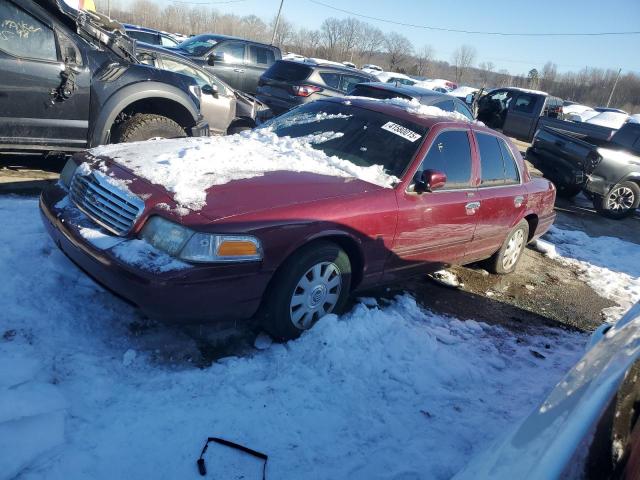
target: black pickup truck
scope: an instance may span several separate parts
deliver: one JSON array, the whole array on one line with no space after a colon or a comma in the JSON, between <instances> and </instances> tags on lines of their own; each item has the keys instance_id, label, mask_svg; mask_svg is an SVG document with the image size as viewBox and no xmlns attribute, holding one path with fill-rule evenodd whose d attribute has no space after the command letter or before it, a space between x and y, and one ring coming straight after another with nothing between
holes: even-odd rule
<instances>
[{"instance_id":1,"label":"black pickup truck","mask_svg":"<svg viewBox=\"0 0 640 480\"><path fill-rule=\"evenodd\" d=\"M614 133L609 140L602 140L586 137L582 138L544 125L535 134L532 145L527 151L527 159L549 179L555 183L559 194L570 197L583 190L593 201L594 206L598 212L611 218L620 219L633 213L640 203L640 123L627 123Z\"/></svg>"},{"instance_id":2,"label":"black pickup truck","mask_svg":"<svg viewBox=\"0 0 640 480\"><path fill-rule=\"evenodd\" d=\"M194 78L140 64L135 55L135 41L126 36L121 25L99 14L72 9L61 0L0 0L0 151L57 151L67 153L102 144L143 140L155 137L199 136L209 134L209 126L200 113L201 90Z\"/></svg>"},{"instance_id":3,"label":"black pickup truck","mask_svg":"<svg viewBox=\"0 0 640 480\"><path fill-rule=\"evenodd\" d=\"M477 119L483 122L491 128L499 130L506 135L527 142L531 141L536 131L544 126L551 127L561 131L599 140L608 140L615 130L603 126L585 123L564 121L560 119L562 113L563 103L560 98L551 96L545 92L511 87L492 90L484 95L480 94L475 107Z\"/></svg>"}]
</instances>

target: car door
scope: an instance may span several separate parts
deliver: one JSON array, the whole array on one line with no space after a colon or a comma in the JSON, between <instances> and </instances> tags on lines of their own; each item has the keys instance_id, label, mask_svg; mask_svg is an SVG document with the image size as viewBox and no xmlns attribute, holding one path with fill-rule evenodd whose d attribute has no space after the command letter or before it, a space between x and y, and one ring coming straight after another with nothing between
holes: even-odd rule
<instances>
[{"instance_id":1,"label":"car door","mask_svg":"<svg viewBox=\"0 0 640 480\"><path fill-rule=\"evenodd\" d=\"M57 27L36 6L30 13L7 0L0 3L0 17L3 26L0 35L0 143L7 144L41 146L53 149L69 150L86 146L88 132L90 72L84 65L82 55L71 36ZM67 83L68 92L63 97L61 88L65 71L65 58L69 73L75 81Z\"/></svg>"},{"instance_id":2,"label":"car door","mask_svg":"<svg viewBox=\"0 0 640 480\"><path fill-rule=\"evenodd\" d=\"M200 87L207 85L211 85L216 87L217 91L215 95L203 94L200 103L200 109L203 116L208 121L211 132L218 134L226 134L229 125L235 117L235 98L232 92L227 89L222 83L217 81L213 75L210 75L187 64L167 55L160 55L160 63L156 65L159 68L165 69L170 71L187 75L195 79Z\"/></svg>"},{"instance_id":3,"label":"car door","mask_svg":"<svg viewBox=\"0 0 640 480\"><path fill-rule=\"evenodd\" d=\"M248 60L245 66L245 69L242 92L243 91L253 94L256 92L260 77L276 60L275 55L273 50L267 47L258 45L250 44L248 47Z\"/></svg>"},{"instance_id":4,"label":"car door","mask_svg":"<svg viewBox=\"0 0 640 480\"><path fill-rule=\"evenodd\" d=\"M477 207L476 176L469 134L469 130L464 127L433 132L430 136L433 140L425 156L413 177L418 178L422 171L428 169L440 171L447 175L447 182L443 188L432 192L416 193L413 183L405 190L397 192L398 208L397 228L393 246L393 254L385 271L385 276L389 279L407 276L438 265L455 263L463 258L468 244L472 241L477 221Z\"/></svg>"},{"instance_id":5,"label":"car door","mask_svg":"<svg viewBox=\"0 0 640 480\"><path fill-rule=\"evenodd\" d=\"M545 96L527 93L518 93L510 102L502 128L504 134L524 141L530 141L533 136L536 125L542 111Z\"/></svg>"},{"instance_id":6,"label":"car door","mask_svg":"<svg viewBox=\"0 0 640 480\"><path fill-rule=\"evenodd\" d=\"M224 41L214 47L211 53L214 57L214 66L207 66L217 76L234 88L243 91L243 86L245 70L245 53L246 47L245 42L239 41Z\"/></svg>"},{"instance_id":7,"label":"car door","mask_svg":"<svg viewBox=\"0 0 640 480\"><path fill-rule=\"evenodd\" d=\"M478 186L478 199L480 203L478 211L478 223L476 228L473 242L467 252L467 261L483 258L494 253L500 248L508 233L523 215L527 200L527 195L522 183L522 174L515 159L515 154L503 139L490 133L475 131L475 137L480 163L480 182Z\"/></svg>"}]
</instances>

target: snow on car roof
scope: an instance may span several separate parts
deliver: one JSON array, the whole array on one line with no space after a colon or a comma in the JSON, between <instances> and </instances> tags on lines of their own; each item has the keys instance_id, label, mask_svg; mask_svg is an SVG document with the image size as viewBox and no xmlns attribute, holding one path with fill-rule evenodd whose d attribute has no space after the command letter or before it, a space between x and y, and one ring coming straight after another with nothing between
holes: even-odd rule
<instances>
[{"instance_id":1,"label":"snow on car roof","mask_svg":"<svg viewBox=\"0 0 640 480\"><path fill-rule=\"evenodd\" d=\"M629 118L629 115L622 113L618 112L614 112L607 111L598 114L586 120L586 123L594 124L603 126L614 129L620 129Z\"/></svg>"},{"instance_id":2,"label":"snow on car roof","mask_svg":"<svg viewBox=\"0 0 640 480\"><path fill-rule=\"evenodd\" d=\"M206 204L207 189L233 181L262 176L266 173L278 171L306 172L339 177L354 178L390 189L399 179L386 173L382 165L363 167L313 148L311 144L329 140L343 134L339 133L300 138L280 137L266 128L223 137L200 137L117 144L102 146L90 150L90 155L111 157L138 176L163 187L172 194L179 205L196 211L202 209Z\"/></svg>"},{"instance_id":3,"label":"snow on car roof","mask_svg":"<svg viewBox=\"0 0 640 480\"><path fill-rule=\"evenodd\" d=\"M442 117L457 121L463 121L467 123L472 123L467 117L457 112L451 112L443 110L435 106L422 104L416 99L393 98L389 99L380 99L369 97L352 96L342 97L342 102L363 101L389 105L399 108L411 114L423 117ZM481 122L473 122L483 125Z\"/></svg>"}]
</instances>

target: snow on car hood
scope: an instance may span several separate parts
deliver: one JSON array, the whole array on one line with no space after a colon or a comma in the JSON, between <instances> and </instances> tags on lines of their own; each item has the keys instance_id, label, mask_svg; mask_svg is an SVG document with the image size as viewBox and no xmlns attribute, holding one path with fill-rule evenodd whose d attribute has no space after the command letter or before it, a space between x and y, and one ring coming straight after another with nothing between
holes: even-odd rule
<instances>
[{"instance_id":1,"label":"snow on car hood","mask_svg":"<svg viewBox=\"0 0 640 480\"><path fill-rule=\"evenodd\" d=\"M206 204L207 191L211 186L227 184L232 181L262 176L269 172L284 171L313 173L336 177L354 178L389 189L398 181L397 177L385 173L381 165L362 167L334 156L330 156L312 147L312 143L324 142L333 136L325 134L301 138L279 137L265 128L225 137L204 137L150 141L102 146L90 150L90 155L109 157L143 179L163 187L172 194L174 201L180 206L195 211L201 210Z\"/></svg>"}]
</instances>

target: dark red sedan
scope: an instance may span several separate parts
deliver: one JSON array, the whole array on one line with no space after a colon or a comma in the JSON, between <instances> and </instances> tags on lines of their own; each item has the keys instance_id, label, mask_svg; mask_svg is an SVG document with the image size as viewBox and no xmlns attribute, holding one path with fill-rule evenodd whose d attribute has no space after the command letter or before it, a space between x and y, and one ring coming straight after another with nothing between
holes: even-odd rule
<instances>
[{"instance_id":1,"label":"dark red sedan","mask_svg":"<svg viewBox=\"0 0 640 480\"><path fill-rule=\"evenodd\" d=\"M350 292L448 266L486 259L494 273L513 272L526 244L546 232L554 220L555 187L545 179L531 178L519 153L507 138L482 126L409 102L352 98L314 102L287 113L260 130L218 139L183 139L110 146L76 155L65 167L59 183L43 191L40 204L44 222L56 243L77 265L103 285L141 307L149 316L185 320L208 320L251 317L259 312L265 328L277 338L294 338L328 312L340 312Z\"/></svg>"}]
</instances>

